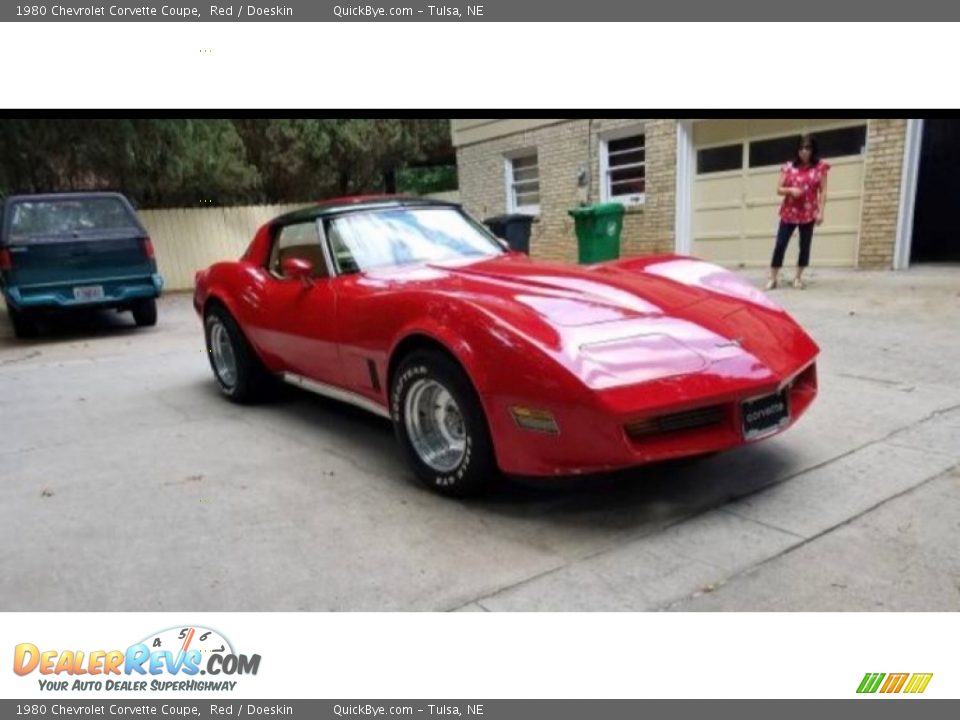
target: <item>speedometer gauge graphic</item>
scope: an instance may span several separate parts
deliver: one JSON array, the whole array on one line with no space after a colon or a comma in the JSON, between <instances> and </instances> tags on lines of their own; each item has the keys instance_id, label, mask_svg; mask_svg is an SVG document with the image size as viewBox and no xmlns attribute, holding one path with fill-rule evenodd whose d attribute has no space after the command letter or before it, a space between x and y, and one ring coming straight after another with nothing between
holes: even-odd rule
<instances>
[{"instance_id":1,"label":"speedometer gauge graphic","mask_svg":"<svg viewBox=\"0 0 960 720\"><path fill-rule=\"evenodd\" d=\"M168 651L177 656L180 652L185 653L191 650L197 650L205 657L214 654L233 654L233 649L229 641L218 632L209 628L198 626L181 626L169 628L147 636L141 642L149 647L151 652Z\"/></svg>"}]
</instances>

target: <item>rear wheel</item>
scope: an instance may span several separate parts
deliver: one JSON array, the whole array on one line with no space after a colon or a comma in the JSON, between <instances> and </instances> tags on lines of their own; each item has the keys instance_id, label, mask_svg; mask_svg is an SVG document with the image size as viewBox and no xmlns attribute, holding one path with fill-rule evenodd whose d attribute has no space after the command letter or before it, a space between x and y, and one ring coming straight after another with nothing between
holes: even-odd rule
<instances>
[{"instance_id":1,"label":"rear wheel","mask_svg":"<svg viewBox=\"0 0 960 720\"><path fill-rule=\"evenodd\" d=\"M391 390L391 413L396 435L419 479L434 490L450 496L464 496L478 493L487 487L498 475L486 419L478 397L468 377L454 360L437 351L417 351L402 360L395 374Z\"/></svg>"},{"instance_id":2,"label":"rear wheel","mask_svg":"<svg viewBox=\"0 0 960 720\"><path fill-rule=\"evenodd\" d=\"M26 339L38 337L38 327L35 319L26 312L8 305L8 313L14 332L15 337L19 339Z\"/></svg>"},{"instance_id":3,"label":"rear wheel","mask_svg":"<svg viewBox=\"0 0 960 720\"><path fill-rule=\"evenodd\" d=\"M157 305L155 297L138 301L132 307L132 312L136 325L140 327L154 326L157 322Z\"/></svg>"},{"instance_id":4,"label":"rear wheel","mask_svg":"<svg viewBox=\"0 0 960 720\"><path fill-rule=\"evenodd\" d=\"M250 403L262 399L274 387L274 379L264 367L233 318L226 309L218 305L209 309L205 315L205 336L209 359L213 373L221 390L231 401L239 403Z\"/></svg>"}]
</instances>

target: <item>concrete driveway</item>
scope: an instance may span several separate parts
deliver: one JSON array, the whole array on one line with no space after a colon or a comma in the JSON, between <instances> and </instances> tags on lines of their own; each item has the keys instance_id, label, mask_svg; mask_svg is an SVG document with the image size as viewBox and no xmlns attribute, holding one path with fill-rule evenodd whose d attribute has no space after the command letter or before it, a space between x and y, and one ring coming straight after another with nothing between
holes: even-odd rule
<instances>
[{"instance_id":1,"label":"concrete driveway","mask_svg":"<svg viewBox=\"0 0 960 720\"><path fill-rule=\"evenodd\" d=\"M406 469L388 423L338 403L295 392L278 402L252 408L232 406L217 393L188 295L173 295L162 301L158 328L137 331L128 316L103 316L78 329L55 328L39 342L0 341L0 610L744 610L958 610L960 602L960 268L920 268L902 273L819 271L806 291L780 290L775 295L812 333L822 347L820 398L804 420L782 437L696 463L660 465L557 488L506 485L484 499L464 502L440 498L421 488Z\"/></svg>"}]
</instances>

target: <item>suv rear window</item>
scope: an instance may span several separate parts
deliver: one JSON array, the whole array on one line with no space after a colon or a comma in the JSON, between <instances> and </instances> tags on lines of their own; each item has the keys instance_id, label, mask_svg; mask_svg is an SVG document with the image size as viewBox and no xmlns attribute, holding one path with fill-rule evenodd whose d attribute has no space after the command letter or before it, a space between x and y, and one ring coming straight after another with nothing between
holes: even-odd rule
<instances>
[{"instance_id":1,"label":"suv rear window","mask_svg":"<svg viewBox=\"0 0 960 720\"><path fill-rule=\"evenodd\" d=\"M9 207L9 233L11 238L37 236L84 235L94 232L128 230L139 232L139 225L126 204L117 197L86 197L19 201Z\"/></svg>"}]
</instances>

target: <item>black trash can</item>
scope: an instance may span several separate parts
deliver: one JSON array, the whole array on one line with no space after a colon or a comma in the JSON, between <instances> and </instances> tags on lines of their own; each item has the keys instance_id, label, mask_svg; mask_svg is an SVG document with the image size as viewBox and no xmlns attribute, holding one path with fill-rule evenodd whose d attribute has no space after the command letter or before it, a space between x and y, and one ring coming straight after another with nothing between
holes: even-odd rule
<instances>
[{"instance_id":1,"label":"black trash can","mask_svg":"<svg viewBox=\"0 0 960 720\"><path fill-rule=\"evenodd\" d=\"M529 254L530 244L531 227L534 216L522 214L506 214L485 219L484 223L494 235L506 241L511 250Z\"/></svg>"}]
</instances>

